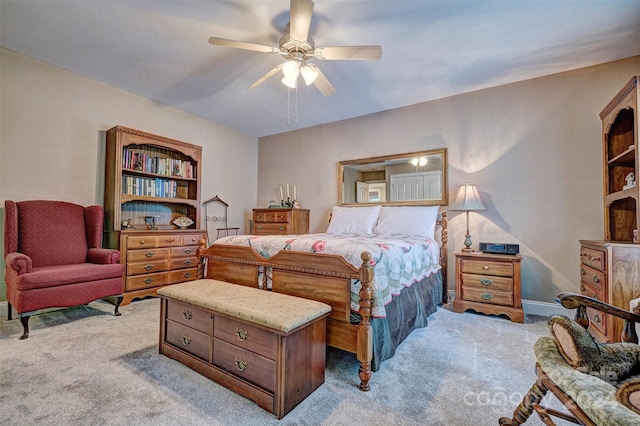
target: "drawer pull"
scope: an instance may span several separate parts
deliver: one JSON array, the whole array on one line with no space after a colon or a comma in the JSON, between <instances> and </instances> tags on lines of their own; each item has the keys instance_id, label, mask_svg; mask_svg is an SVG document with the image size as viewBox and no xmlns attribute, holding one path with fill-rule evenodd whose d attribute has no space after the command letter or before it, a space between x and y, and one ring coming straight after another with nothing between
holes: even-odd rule
<instances>
[{"instance_id":1,"label":"drawer pull","mask_svg":"<svg viewBox=\"0 0 640 426\"><path fill-rule=\"evenodd\" d=\"M147 265L143 268L148 271L150 271L154 269L154 265L150 264Z\"/></svg>"},{"instance_id":2,"label":"drawer pull","mask_svg":"<svg viewBox=\"0 0 640 426\"><path fill-rule=\"evenodd\" d=\"M581 292L584 292L586 290L585 286L581 284L580 288Z\"/></svg>"},{"instance_id":3,"label":"drawer pull","mask_svg":"<svg viewBox=\"0 0 640 426\"><path fill-rule=\"evenodd\" d=\"M237 328L235 330L236 337L237 335L238 340L243 341L247 340L248 336L248 331L243 329Z\"/></svg>"},{"instance_id":4,"label":"drawer pull","mask_svg":"<svg viewBox=\"0 0 640 426\"><path fill-rule=\"evenodd\" d=\"M153 278L149 277L147 278L146 278L144 282L147 284L150 284L154 281Z\"/></svg>"},{"instance_id":5,"label":"drawer pull","mask_svg":"<svg viewBox=\"0 0 640 426\"><path fill-rule=\"evenodd\" d=\"M244 360L240 358L236 357L235 360L236 369L239 371L243 371L248 367L248 363Z\"/></svg>"},{"instance_id":6,"label":"drawer pull","mask_svg":"<svg viewBox=\"0 0 640 426\"><path fill-rule=\"evenodd\" d=\"M594 322L599 323L603 322L602 321L600 315L596 313L594 316Z\"/></svg>"},{"instance_id":7,"label":"drawer pull","mask_svg":"<svg viewBox=\"0 0 640 426\"><path fill-rule=\"evenodd\" d=\"M148 259L149 258L153 257L155 253L153 251L149 251L145 253L145 255Z\"/></svg>"},{"instance_id":8,"label":"drawer pull","mask_svg":"<svg viewBox=\"0 0 640 426\"><path fill-rule=\"evenodd\" d=\"M484 278L480 280L480 283L485 286L490 286L492 283L492 281L493 280Z\"/></svg>"},{"instance_id":9,"label":"drawer pull","mask_svg":"<svg viewBox=\"0 0 640 426\"><path fill-rule=\"evenodd\" d=\"M285 227L284 226L280 226L279 229L280 231L284 231L285 229Z\"/></svg>"},{"instance_id":10,"label":"drawer pull","mask_svg":"<svg viewBox=\"0 0 640 426\"><path fill-rule=\"evenodd\" d=\"M183 312L183 317L185 320L189 320L192 319L192 312L190 310L186 309L184 309Z\"/></svg>"},{"instance_id":11,"label":"drawer pull","mask_svg":"<svg viewBox=\"0 0 640 426\"><path fill-rule=\"evenodd\" d=\"M489 266L487 265L483 265L482 268L484 270L488 270L489 268Z\"/></svg>"},{"instance_id":12,"label":"drawer pull","mask_svg":"<svg viewBox=\"0 0 640 426\"><path fill-rule=\"evenodd\" d=\"M189 345L191 343L191 339L190 336L182 334L182 344L185 346Z\"/></svg>"},{"instance_id":13,"label":"drawer pull","mask_svg":"<svg viewBox=\"0 0 640 426\"><path fill-rule=\"evenodd\" d=\"M596 275L594 275L593 280L594 283L599 283L600 281L599 277Z\"/></svg>"},{"instance_id":14,"label":"drawer pull","mask_svg":"<svg viewBox=\"0 0 640 426\"><path fill-rule=\"evenodd\" d=\"M185 254L190 254L192 253L192 249L190 248L186 248L184 251Z\"/></svg>"},{"instance_id":15,"label":"drawer pull","mask_svg":"<svg viewBox=\"0 0 640 426\"><path fill-rule=\"evenodd\" d=\"M580 270L580 275L583 276L586 274L586 271L583 269Z\"/></svg>"},{"instance_id":16,"label":"drawer pull","mask_svg":"<svg viewBox=\"0 0 640 426\"><path fill-rule=\"evenodd\" d=\"M185 260L184 263L185 266L190 266L192 262L191 260Z\"/></svg>"},{"instance_id":17,"label":"drawer pull","mask_svg":"<svg viewBox=\"0 0 640 426\"><path fill-rule=\"evenodd\" d=\"M259 230L263 229L262 228L261 224L260 226L259 224L256 228Z\"/></svg>"},{"instance_id":18,"label":"drawer pull","mask_svg":"<svg viewBox=\"0 0 640 426\"><path fill-rule=\"evenodd\" d=\"M189 278L191 277L191 273L189 272L187 272L184 274L184 278Z\"/></svg>"},{"instance_id":19,"label":"drawer pull","mask_svg":"<svg viewBox=\"0 0 640 426\"><path fill-rule=\"evenodd\" d=\"M491 294L487 293L483 293L481 296L482 299L485 300L490 300L494 297Z\"/></svg>"},{"instance_id":20,"label":"drawer pull","mask_svg":"<svg viewBox=\"0 0 640 426\"><path fill-rule=\"evenodd\" d=\"M142 245L146 244L145 243L145 240L140 240L139 244Z\"/></svg>"}]
</instances>

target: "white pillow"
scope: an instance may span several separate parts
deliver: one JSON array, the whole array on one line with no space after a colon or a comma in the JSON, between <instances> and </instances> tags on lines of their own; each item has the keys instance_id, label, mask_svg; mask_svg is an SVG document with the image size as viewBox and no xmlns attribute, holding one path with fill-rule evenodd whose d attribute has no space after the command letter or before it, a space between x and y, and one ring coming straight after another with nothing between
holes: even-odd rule
<instances>
[{"instance_id":1,"label":"white pillow","mask_svg":"<svg viewBox=\"0 0 640 426\"><path fill-rule=\"evenodd\" d=\"M439 206L398 206L396 207L382 207L379 215L378 222L374 229L374 234L385 235L390 235L397 234L418 236L434 238L435 234L435 229L439 210Z\"/></svg>"},{"instance_id":2,"label":"white pillow","mask_svg":"<svg viewBox=\"0 0 640 426\"><path fill-rule=\"evenodd\" d=\"M332 210L331 220L327 229L326 233L333 234L347 233L368 234L372 234L376 223L381 206L362 207L344 207L334 206Z\"/></svg>"}]
</instances>

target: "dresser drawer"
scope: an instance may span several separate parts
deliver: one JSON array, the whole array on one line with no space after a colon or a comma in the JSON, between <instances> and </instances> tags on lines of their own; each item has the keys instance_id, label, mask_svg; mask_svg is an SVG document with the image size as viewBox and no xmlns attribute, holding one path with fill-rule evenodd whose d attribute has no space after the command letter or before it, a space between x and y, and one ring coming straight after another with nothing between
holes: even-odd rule
<instances>
[{"instance_id":1,"label":"dresser drawer","mask_svg":"<svg viewBox=\"0 0 640 426\"><path fill-rule=\"evenodd\" d=\"M494 291L513 292L513 278L509 277L483 275L463 273L462 276L462 283L465 288L476 288L481 290Z\"/></svg>"},{"instance_id":2,"label":"dresser drawer","mask_svg":"<svg viewBox=\"0 0 640 426\"><path fill-rule=\"evenodd\" d=\"M211 335L212 331L212 314L206 311L197 308L190 304L175 300L169 300L167 308L167 319Z\"/></svg>"},{"instance_id":3,"label":"dresser drawer","mask_svg":"<svg viewBox=\"0 0 640 426\"><path fill-rule=\"evenodd\" d=\"M464 286L462 288L463 296L462 294L463 300L491 304L509 306L513 306L513 293L509 292L501 292Z\"/></svg>"},{"instance_id":4,"label":"dresser drawer","mask_svg":"<svg viewBox=\"0 0 640 426\"><path fill-rule=\"evenodd\" d=\"M587 314L589 318L590 323L590 327L593 327L595 329L604 337L607 333L607 328L608 316L600 311L591 308L587 308ZM590 297L600 300L604 300L602 292L585 282L581 282L581 294Z\"/></svg>"},{"instance_id":5,"label":"dresser drawer","mask_svg":"<svg viewBox=\"0 0 640 426\"><path fill-rule=\"evenodd\" d=\"M168 320L167 319L166 330L166 341L174 346L179 348L209 363L211 350L211 339L209 335L178 323Z\"/></svg>"},{"instance_id":6,"label":"dresser drawer","mask_svg":"<svg viewBox=\"0 0 640 426\"><path fill-rule=\"evenodd\" d=\"M127 274L128 276L144 274L166 271L170 269L170 264L169 260L155 260L157 261L152 261L136 263L127 263Z\"/></svg>"},{"instance_id":7,"label":"dresser drawer","mask_svg":"<svg viewBox=\"0 0 640 426\"><path fill-rule=\"evenodd\" d=\"M163 235L157 237L158 241L158 246L161 247L170 247L181 246L182 244L182 236L180 235Z\"/></svg>"},{"instance_id":8,"label":"dresser drawer","mask_svg":"<svg viewBox=\"0 0 640 426\"><path fill-rule=\"evenodd\" d=\"M157 273L134 276L126 278L126 282L125 286L127 291L131 291L149 288L169 284L169 277L167 272L160 272L162 273Z\"/></svg>"},{"instance_id":9,"label":"dresser drawer","mask_svg":"<svg viewBox=\"0 0 640 426\"><path fill-rule=\"evenodd\" d=\"M127 244L126 242L127 249L150 248L158 247L158 236L151 236L147 235L145 236L133 236L127 237Z\"/></svg>"},{"instance_id":10,"label":"dresser drawer","mask_svg":"<svg viewBox=\"0 0 640 426\"><path fill-rule=\"evenodd\" d=\"M201 234L192 234L188 235L182 235L181 237L182 245L187 246L196 246L199 244L199 240L202 239L206 239L205 235Z\"/></svg>"},{"instance_id":11,"label":"dresser drawer","mask_svg":"<svg viewBox=\"0 0 640 426\"><path fill-rule=\"evenodd\" d=\"M181 258L173 259L172 257L170 269L173 270L177 269L192 268L197 266L198 262L198 258L196 257L192 257L188 258Z\"/></svg>"},{"instance_id":12,"label":"dresser drawer","mask_svg":"<svg viewBox=\"0 0 640 426\"><path fill-rule=\"evenodd\" d=\"M477 260L463 259L461 262L461 272L466 273L501 276L513 277L513 262L500 262L488 260Z\"/></svg>"},{"instance_id":13,"label":"dresser drawer","mask_svg":"<svg viewBox=\"0 0 640 426\"><path fill-rule=\"evenodd\" d=\"M593 268L601 270L605 270L606 263L605 262L605 256L604 252L598 250L592 249L585 247L581 247L580 252L580 258L582 263Z\"/></svg>"},{"instance_id":14,"label":"dresser drawer","mask_svg":"<svg viewBox=\"0 0 640 426\"><path fill-rule=\"evenodd\" d=\"M213 343L213 364L226 371L253 383L270 392L275 391L276 375L275 361L262 356L219 339L214 338Z\"/></svg>"},{"instance_id":15,"label":"dresser drawer","mask_svg":"<svg viewBox=\"0 0 640 426\"><path fill-rule=\"evenodd\" d=\"M247 349L268 358L275 359L277 340L277 335L266 330L251 325L241 321L220 316L216 316L214 327L214 337L225 341L242 348Z\"/></svg>"},{"instance_id":16,"label":"dresser drawer","mask_svg":"<svg viewBox=\"0 0 640 426\"><path fill-rule=\"evenodd\" d=\"M181 246L183 247L178 247L169 249L171 254L171 258L186 257L195 256L197 251L197 247L195 246Z\"/></svg>"},{"instance_id":17,"label":"dresser drawer","mask_svg":"<svg viewBox=\"0 0 640 426\"><path fill-rule=\"evenodd\" d=\"M156 260L161 260L168 259L169 255L169 249L163 248L164 249L153 248L143 250L129 250L127 253L127 262L142 262Z\"/></svg>"},{"instance_id":18,"label":"dresser drawer","mask_svg":"<svg viewBox=\"0 0 640 426\"><path fill-rule=\"evenodd\" d=\"M269 222L286 223L290 222L290 211L271 211L265 212L259 211L261 212L254 212L254 222L258 222L262 223Z\"/></svg>"},{"instance_id":19,"label":"dresser drawer","mask_svg":"<svg viewBox=\"0 0 640 426\"><path fill-rule=\"evenodd\" d=\"M197 276L197 268L191 268L189 269L184 269L173 271L168 272L168 277L169 284L174 284L189 281L195 280Z\"/></svg>"},{"instance_id":20,"label":"dresser drawer","mask_svg":"<svg viewBox=\"0 0 640 426\"><path fill-rule=\"evenodd\" d=\"M286 224L270 223L261 223L255 225L254 233L258 235L261 234L276 235L280 234L284 235L289 233L288 231L288 227Z\"/></svg>"},{"instance_id":21,"label":"dresser drawer","mask_svg":"<svg viewBox=\"0 0 640 426\"><path fill-rule=\"evenodd\" d=\"M599 292L602 292L605 286L606 274L603 272L590 267L585 264L581 264L580 273L582 281L588 284L594 288Z\"/></svg>"}]
</instances>

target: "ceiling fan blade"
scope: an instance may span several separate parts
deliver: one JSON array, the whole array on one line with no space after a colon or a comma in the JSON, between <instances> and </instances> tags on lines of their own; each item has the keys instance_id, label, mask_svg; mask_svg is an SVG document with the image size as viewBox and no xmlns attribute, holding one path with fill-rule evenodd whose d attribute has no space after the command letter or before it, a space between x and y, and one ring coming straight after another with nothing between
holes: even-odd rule
<instances>
[{"instance_id":1,"label":"ceiling fan blade","mask_svg":"<svg viewBox=\"0 0 640 426\"><path fill-rule=\"evenodd\" d=\"M311 22L314 4L312 0L291 0L290 7L290 37L296 41L305 42L307 41L310 26Z\"/></svg>"},{"instance_id":2,"label":"ceiling fan blade","mask_svg":"<svg viewBox=\"0 0 640 426\"><path fill-rule=\"evenodd\" d=\"M314 54L317 59L324 60L380 60L382 53L382 46L372 45L370 46L354 46L332 47L327 47L315 48Z\"/></svg>"},{"instance_id":3,"label":"ceiling fan blade","mask_svg":"<svg viewBox=\"0 0 640 426\"><path fill-rule=\"evenodd\" d=\"M336 91L336 90L319 68L313 64L307 64L318 72L318 76L316 78L313 83L320 92L326 97L333 95Z\"/></svg>"},{"instance_id":4,"label":"ceiling fan blade","mask_svg":"<svg viewBox=\"0 0 640 426\"><path fill-rule=\"evenodd\" d=\"M263 83L281 70L284 64L285 63L281 64L280 64L271 70L254 83L246 89L251 89L256 87Z\"/></svg>"},{"instance_id":5,"label":"ceiling fan blade","mask_svg":"<svg viewBox=\"0 0 640 426\"><path fill-rule=\"evenodd\" d=\"M232 40L214 37L209 37L209 43L213 45L217 45L227 47L236 48L267 53L279 53L279 49L277 48L259 44Z\"/></svg>"}]
</instances>

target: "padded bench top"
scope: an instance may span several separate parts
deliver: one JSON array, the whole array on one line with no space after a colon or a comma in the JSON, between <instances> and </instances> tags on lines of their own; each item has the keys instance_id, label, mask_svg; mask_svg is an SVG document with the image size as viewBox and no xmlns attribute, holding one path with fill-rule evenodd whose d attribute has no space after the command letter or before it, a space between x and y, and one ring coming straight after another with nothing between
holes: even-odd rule
<instances>
[{"instance_id":1,"label":"padded bench top","mask_svg":"<svg viewBox=\"0 0 640 426\"><path fill-rule=\"evenodd\" d=\"M194 305L260 325L287 333L295 329L329 313L332 309L329 305L316 301L217 280L207 279L202 279L163 287L156 292L163 297L179 300Z\"/></svg>"}]
</instances>

